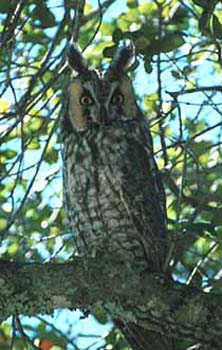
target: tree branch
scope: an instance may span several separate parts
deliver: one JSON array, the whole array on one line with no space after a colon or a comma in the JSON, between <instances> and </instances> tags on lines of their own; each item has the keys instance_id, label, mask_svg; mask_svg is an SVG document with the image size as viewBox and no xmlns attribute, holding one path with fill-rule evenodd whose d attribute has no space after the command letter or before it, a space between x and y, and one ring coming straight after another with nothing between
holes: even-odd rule
<instances>
[{"instance_id":1,"label":"tree branch","mask_svg":"<svg viewBox=\"0 0 222 350\"><path fill-rule=\"evenodd\" d=\"M25 264L5 261L0 261L0 317L5 318L10 315L23 314L30 315L52 313L55 308L83 308L95 312L98 307L103 307L105 311L110 314L113 319L121 317L128 321L133 321L148 329L167 333L170 337L181 338L207 344L216 339L220 340L222 332L222 295L209 294L173 281L163 274L149 273L145 276L141 276L121 262L113 260L75 258L73 262L64 264L42 263Z\"/></svg>"},{"instance_id":2,"label":"tree branch","mask_svg":"<svg viewBox=\"0 0 222 350\"><path fill-rule=\"evenodd\" d=\"M213 91L222 92L222 86L218 86L214 85L216 86L211 86L191 88L189 89L178 91L165 91L166 93L170 95L174 98L176 98L181 95L193 93L209 91Z\"/></svg>"}]
</instances>

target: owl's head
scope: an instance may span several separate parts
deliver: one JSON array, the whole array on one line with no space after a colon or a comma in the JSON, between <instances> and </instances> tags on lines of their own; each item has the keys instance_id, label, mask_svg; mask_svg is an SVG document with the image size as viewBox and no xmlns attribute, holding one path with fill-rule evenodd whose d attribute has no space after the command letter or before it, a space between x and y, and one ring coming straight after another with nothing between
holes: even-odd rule
<instances>
[{"instance_id":1,"label":"owl's head","mask_svg":"<svg viewBox=\"0 0 222 350\"><path fill-rule=\"evenodd\" d=\"M126 74L126 70L130 67L134 58L134 46L130 41L118 49L111 63L106 71L95 70L91 69L79 50L74 43L71 45L68 58L69 65L77 74L70 87L69 108L69 113L68 118L73 128L77 131L82 131L94 125L101 126L109 126L119 121L128 121L135 120L141 117L141 113L137 105L131 81Z\"/></svg>"}]
</instances>

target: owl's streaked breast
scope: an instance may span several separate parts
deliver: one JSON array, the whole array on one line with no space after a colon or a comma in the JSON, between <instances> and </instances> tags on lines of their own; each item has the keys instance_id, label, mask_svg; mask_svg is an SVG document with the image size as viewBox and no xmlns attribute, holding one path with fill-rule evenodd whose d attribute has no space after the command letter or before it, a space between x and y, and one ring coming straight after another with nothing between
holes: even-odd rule
<instances>
[{"instance_id":1,"label":"owl's streaked breast","mask_svg":"<svg viewBox=\"0 0 222 350\"><path fill-rule=\"evenodd\" d=\"M135 49L133 43L125 41L117 50L107 69L92 69L74 42L71 44L68 56L68 62L75 76L70 85L66 112L63 119L62 128L64 179L64 193L66 208L71 229L76 240L77 252L83 256L98 257L101 265L107 263L107 257L115 257L132 269L136 268L135 275L145 276L147 271L166 271L167 267L166 218L165 194L157 167L153 155L151 135L145 117L138 105L132 82L127 73L135 59ZM121 318L114 321L122 331L130 346L133 350L144 349L149 345L154 348L173 349L172 343L164 332L152 332L134 323ZM146 305L141 310L141 320L146 312Z\"/></svg>"},{"instance_id":2,"label":"owl's streaked breast","mask_svg":"<svg viewBox=\"0 0 222 350\"><path fill-rule=\"evenodd\" d=\"M159 210L159 198L156 198L156 208L154 198L158 185L157 181L153 175L155 171L155 164L151 155L151 151L146 142L144 145L144 136L143 126L138 123L123 123L108 127L90 128L82 133L75 132L66 135L64 139L65 168L64 177L65 199L73 232L76 238L78 253L94 256L103 252L119 254L127 260L135 260L147 261L148 266L155 258L156 267L161 264L158 252L161 242L161 237L165 235L164 213Z\"/></svg>"}]
</instances>

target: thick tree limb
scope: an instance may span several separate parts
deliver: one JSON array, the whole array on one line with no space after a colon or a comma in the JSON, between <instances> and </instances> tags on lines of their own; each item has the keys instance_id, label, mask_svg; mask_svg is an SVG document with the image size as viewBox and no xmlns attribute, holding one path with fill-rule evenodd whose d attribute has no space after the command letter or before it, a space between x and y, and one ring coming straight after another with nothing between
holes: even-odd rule
<instances>
[{"instance_id":1,"label":"thick tree limb","mask_svg":"<svg viewBox=\"0 0 222 350\"><path fill-rule=\"evenodd\" d=\"M103 263L98 259L89 259L75 258L73 262L62 264L49 263L45 264L26 264L0 261L0 317L4 318L14 314L20 314L33 315L43 313L52 313L55 308L79 308L88 309L93 312L102 307L115 319L119 317L128 321L134 321L148 329L164 332L173 337L186 339L207 344L213 340L215 347L220 346L222 331L222 296L204 293L195 289L170 280L166 275L150 273L141 277L121 262L110 261L102 259Z\"/></svg>"}]
</instances>

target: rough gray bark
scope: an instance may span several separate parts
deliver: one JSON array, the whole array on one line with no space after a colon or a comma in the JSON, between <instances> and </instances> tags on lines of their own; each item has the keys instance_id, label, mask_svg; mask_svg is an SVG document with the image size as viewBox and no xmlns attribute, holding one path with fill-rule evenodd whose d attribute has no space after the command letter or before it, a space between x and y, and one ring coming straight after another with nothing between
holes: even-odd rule
<instances>
[{"instance_id":1,"label":"rough gray bark","mask_svg":"<svg viewBox=\"0 0 222 350\"><path fill-rule=\"evenodd\" d=\"M41 313L52 313L55 308L79 308L88 309L92 312L101 307L110 314L113 319L118 319L120 315L125 317L126 321L132 321L147 329L165 333L169 336L206 345L211 345L210 349L220 349L222 332L222 296L206 293L173 281L163 274L148 273L146 278L140 278L138 274L129 269L120 262L108 261L101 266L98 259L81 260L83 258L75 258L72 262L64 264L55 264L51 263L43 264L28 264L0 261L0 317L5 318L10 315L17 314L35 315Z\"/></svg>"}]
</instances>

